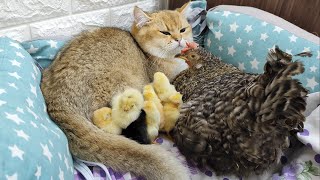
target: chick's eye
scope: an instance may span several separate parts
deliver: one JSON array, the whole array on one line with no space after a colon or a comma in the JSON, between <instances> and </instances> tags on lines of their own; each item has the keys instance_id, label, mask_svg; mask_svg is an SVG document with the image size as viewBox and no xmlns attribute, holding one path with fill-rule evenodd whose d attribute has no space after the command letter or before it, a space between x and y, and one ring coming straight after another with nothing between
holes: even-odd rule
<instances>
[{"instance_id":1,"label":"chick's eye","mask_svg":"<svg viewBox=\"0 0 320 180\"><path fill-rule=\"evenodd\" d=\"M182 28L180 31L180 33L181 33L185 32L186 28Z\"/></svg>"},{"instance_id":2,"label":"chick's eye","mask_svg":"<svg viewBox=\"0 0 320 180\"><path fill-rule=\"evenodd\" d=\"M165 31L160 31L162 34L167 35L171 35L169 32Z\"/></svg>"}]
</instances>

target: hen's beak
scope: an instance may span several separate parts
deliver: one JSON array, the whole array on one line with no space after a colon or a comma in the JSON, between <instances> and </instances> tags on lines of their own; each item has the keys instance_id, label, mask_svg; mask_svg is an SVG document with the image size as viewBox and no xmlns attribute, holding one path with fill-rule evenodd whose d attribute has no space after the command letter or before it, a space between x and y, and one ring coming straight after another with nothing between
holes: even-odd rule
<instances>
[{"instance_id":1,"label":"hen's beak","mask_svg":"<svg viewBox=\"0 0 320 180\"><path fill-rule=\"evenodd\" d=\"M179 53L179 54L176 55L175 58L179 58L184 60L187 61L187 59L184 54Z\"/></svg>"},{"instance_id":2,"label":"hen's beak","mask_svg":"<svg viewBox=\"0 0 320 180\"><path fill-rule=\"evenodd\" d=\"M182 59L187 63L189 67L191 67L191 63L190 62L185 55L186 54L178 54L174 57L177 58Z\"/></svg>"}]
</instances>

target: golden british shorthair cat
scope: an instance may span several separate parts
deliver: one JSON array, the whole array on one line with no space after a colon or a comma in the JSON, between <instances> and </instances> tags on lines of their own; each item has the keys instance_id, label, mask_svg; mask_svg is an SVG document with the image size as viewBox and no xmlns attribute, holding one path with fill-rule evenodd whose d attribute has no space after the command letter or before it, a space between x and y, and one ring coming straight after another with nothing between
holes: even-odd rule
<instances>
[{"instance_id":1,"label":"golden british shorthair cat","mask_svg":"<svg viewBox=\"0 0 320 180\"><path fill-rule=\"evenodd\" d=\"M149 83L154 73L159 71L164 73L171 79L179 73L179 62L173 58L186 46L186 41L192 41L192 30L184 15L188 5L184 6L176 10L165 10L147 14L137 7L134 8L134 20L131 33L115 28L102 28L92 31L84 32L72 40L59 53L50 67L44 71L41 87L47 104L48 112L52 118L68 137L70 149L73 155L85 160L100 162L118 171L125 172L129 171L137 175L141 175L148 179L184 180L188 179L187 169L170 153L156 145L143 145L119 135L108 134L92 124L91 119L94 111L109 104L114 94L121 92L130 87L142 91L143 86Z\"/></svg>"}]
</instances>

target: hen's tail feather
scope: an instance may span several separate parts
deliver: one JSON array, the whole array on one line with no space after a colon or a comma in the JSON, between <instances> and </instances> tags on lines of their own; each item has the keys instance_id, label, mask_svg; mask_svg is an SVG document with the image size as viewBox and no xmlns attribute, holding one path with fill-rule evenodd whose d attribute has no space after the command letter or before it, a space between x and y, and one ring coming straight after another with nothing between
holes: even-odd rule
<instances>
[{"instance_id":1,"label":"hen's tail feather","mask_svg":"<svg viewBox=\"0 0 320 180\"><path fill-rule=\"evenodd\" d=\"M264 102L261 103L259 112L256 113L258 125L255 127L264 132L271 130L280 132L286 129L286 132L299 128L299 124L303 123L305 118L302 113L305 111L306 105L305 98L308 92L301 84L298 80L291 78L294 76L304 72L304 67L302 63L297 61L293 62L291 60L292 56L287 55L282 51L276 47L276 50L269 53L265 67L265 72L250 87L251 88L259 87L260 93L264 95ZM260 89L265 89L262 93ZM264 127L270 125L273 127ZM246 90L246 92L250 92L250 90Z\"/></svg>"}]
</instances>

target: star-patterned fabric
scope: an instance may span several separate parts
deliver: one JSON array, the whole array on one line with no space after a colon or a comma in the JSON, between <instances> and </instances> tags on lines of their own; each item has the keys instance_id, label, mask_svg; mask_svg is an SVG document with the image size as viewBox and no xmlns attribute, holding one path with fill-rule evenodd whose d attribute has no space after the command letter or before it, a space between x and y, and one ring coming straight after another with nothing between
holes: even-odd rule
<instances>
[{"instance_id":1,"label":"star-patterned fabric","mask_svg":"<svg viewBox=\"0 0 320 180\"><path fill-rule=\"evenodd\" d=\"M319 47L320 39L318 44L316 44L300 37L296 34L292 34L289 30L283 29L269 22L263 21L252 16L240 13L224 10L221 8L216 8L209 11L207 15L207 25L209 29L204 41L204 46L208 49L215 55L219 57L224 61L233 65L246 72L255 73L262 73L268 51L278 45L283 50L290 54L294 55L302 52L311 51L313 55L312 57L294 57L294 61L298 59L305 65L305 71L302 75L296 76L310 92L316 92L320 91L320 77L319 72L320 56Z\"/></svg>"},{"instance_id":2,"label":"star-patterned fabric","mask_svg":"<svg viewBox=\"0 0 320 180\"><path fill-rule=\"evenodd\" d=\"M63 132L52 122L47 113L44 99L40 89L41 72L28 52L18 43L8 38L0 37L0 136L0 179L14 180L19 179L60 179L73 179L73 165L71 156L68 147L67 139ZM36 51L33 46L29 51Z\"/></svg>"}]
</instances>

